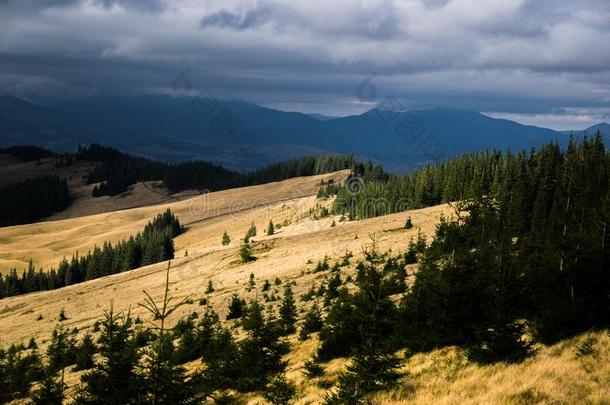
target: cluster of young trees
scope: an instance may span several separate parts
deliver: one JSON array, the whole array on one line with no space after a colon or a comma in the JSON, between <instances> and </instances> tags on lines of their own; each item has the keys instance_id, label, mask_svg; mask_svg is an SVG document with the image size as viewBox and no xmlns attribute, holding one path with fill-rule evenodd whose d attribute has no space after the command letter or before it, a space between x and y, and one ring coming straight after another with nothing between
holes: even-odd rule
<instances>
[{"instance_id":1,"label":"cluster of young trees","mask_svg":"<svg viewBox=\"0 0 610 405\"><path fill-rule=\"evenodd\" d=\"M77 404L120 404L141 403L164 404L188 404L201 403L208 399L221 403L232 403L231 392L265 391L271 402L286 404L294 392L294 387L282 377L287 364L281 359L290 349L283 337L295 331L296 308L290 287L286 287L284 301L278 318L256 301L245 304L237 322L245 332L239 334L222 325L216 312L208 307L200 317L196 312L182 319L172 328L167 327L166 320L170 314L189 301L183 300L173 305L169 296L169 266L165 294L162 303L156 303L147 293L145 302L140 305L148 310L155 326L146 328L138 317L134 319L129 313L115 313L111 307L90 331L86 332L80 340L76 338L77 331L58 326L52 334L44 362L33 339L28 347L13 344L7 351L0 350L0 398L3 402L30 396L36 404L60 404L65 397L64 371L69 367L85 371L72 399ZM204 371L186 372L183 364L197 360L202 361ZM39 381L38 389L31 389L34 381Z\"/></svg>"},{"instance_id":2,"label":"cluster of young trees","mask_svg":"<svg viewBox=\"0 0 610 405\"><path fill-rule=\"evenodd\" d=\"M16 225L33 222L57 212L64 210L70 203L70 193L67 181L56 176L41 176L5 186L0 188L0 195L3 197L0 200L0 226L7 226Z\"/></svg>"},{"instance_id":3,"label":"cluster of young trees","mask_svg":"<svg viewBox=\"0 0 610 405\"><path fill-rule=\"evenodd\" d=\"M56 269L45 271L41 268L37 269L31 261L27 270L19 276L15 268L0 278L0 298L37 291L51 290L112 274L114 274L174 258L174 249L173 238L185 231L178 220L169 209L165 213L160 214L146 225L143 231L132 237L113 245L107 242L101 247L96 247L91 251L84 255L75 254L70 261L64 258Z\"/></svg>"}]
</instances>

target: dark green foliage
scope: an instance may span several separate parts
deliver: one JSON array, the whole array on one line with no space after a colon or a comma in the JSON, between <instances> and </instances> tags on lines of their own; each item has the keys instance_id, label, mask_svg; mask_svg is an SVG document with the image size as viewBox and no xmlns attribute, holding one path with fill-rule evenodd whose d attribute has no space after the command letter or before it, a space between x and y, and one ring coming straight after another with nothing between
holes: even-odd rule
<instances>
[{"instance_id":1,"label":"dark green foliage","mask_svg":"<svg viewBox=\"0 0 610 405\"><path fill-rule=\"evenodd\" d=\"M65 310L62 308L60 311L58 318L58 321L61 322L66 321L68 319L65 313Z\"/></svg>"},{"instance_id":2,"label":"dark green foliage","mask_svg":"<svg viewBox=\"0 0 610 405\"><path fill-rule=\"evenodd\" d=\"M62 211L67 208L70 202L70 194L67 181L56 176L44 176L29 179L16 183L7 185L0 188L0 226L9 226L30 223L49 216L54 213Z\"/></svg>"},{"instance_id":3,"label":"dark green foliage","mask_svg":"<svg viewBox=\"0 0 610 405\"><path fill-rule=\"evenodd\" d=\"M62 326L59 326L54 329L52 333L51 340L47 349L48 367L51 373L53 374L75 363L76 359L76 340L73 332L66 329Z\"/></svg>"},{"instance_id":4,"label":"dark green foliage","mask_svg":"<svg viewBox=\"0 0 610 405\"><path fill-rule=\"evenodd\" d=\"M147 224L142 232L113 246L109 243L104 243L102 248L96 247L83 257L76 253L69 262L65 259L61 261L57 270L53 269L47 272L37 268L30 262L27 270L19 277L15 268L0 278L0 298L37 291L51 290L112 274L118 273L161 261L172 259L174 255L173 238L185 231L177 218L169 210L159 215Z\"/></svg>"},{"instance_id":5,"label":"dark green foliage","mask_svg":"<svg viewBox=\"0 0 610 405\"><path fill-rule=\"evenodd\" d=\"M320 377L324 375L324 369L318 362L316 358L308 360L304 363L304 372L303 372L309 379Z\"/></svg>"},{"instance_id":6,"label":"dark green foliage","mask_svg":"<svg viewBox=\"0 0 610 405\"><path fill-rule=\"evenodd\" d=\"M413 224L410 216L409 216L406 221L404 227L406 229L411 229L413 228Z\"/></svg>"},{"instance_id":7,"label":"dark green foliage","mask_svg":"<svg viewBox=\"0 0 610 405\"><path fill-rule=\"evenodd\" d=\"M374 240L372 246L365 251L366 262L360 262L358 266L358 274L356 280L357 291L352 295L344 288L339 290L338 296L334 301L328 313L325 324L320 331L320 347L317 354L321 360L329 360L336 357L348 356L369 342L375 342L375 347L379 350L384 350L393 347L392 339L398 319L397 309L390 298L391 291L383 279L383 273L376 268L382 259L376 251L376 245Z\"/></svg>"},{"instance_id":8,"label":"dark green foliage","mask_svg":"<svg viewBox=\"0 0 610 405\"><path fill-rule=\"evenodd\" d=\"M231 241L231 239L227 232L225 231L224 231L221 242L223 246L229 245Z\"/></svg>"},{"instance_id":9,"label":"dark green foliage","mask_svg":"<svg viewBox=\"0 0 610 405\"><path fill-rule=\"evenodd\" d=\"M328 262L328 258L326 255L323 260L318 262L314 270L315 273L329 270L330 268L330 266Z\"/></svg>"},{"instance_id":10,"label":"dark green foliage","mask_svg":"<svg viewBox=\"0 0 610 405\"><path fill-rule=\"evenodd\" d=\"M202 317L196 325L195 322L196 316L192 315L180 321L173 331L174 337L178 339L178 346L176 350L176 361L180 364L195 360L200 358L205 362L213 362L220 361L227 355L233 351L234 347L233 339L229 332L221 327L220 321L217 313L208 308Z\"/></svg>"},{"instance_id":11,"label":"dark green foliage","mask_svg":"<svg viewBox=\"0 0 610 405\"><path fill-rule=\"evenodd\" d=\"M262 291L265 292L269 291L271 288L271 282L270 284L269 280L265 280L264 285L263 283Z\"/></svg>"},{"instance_id":12,"label":"dark green foliage","mask_svg":"<svg viewBox=\"0 0 610 405\"><path fill-rule=\"evenodd\" d=\"M296 389L293 383L289 382L283 374L280 374L273 379L265 388L264 397L267 401L273 405L288 405L296 393Z\"/></svg>"},{"instance_id":13,"label":"dark green foliage","mask_svg":"<svg viewBox=\"0 0 610 405\"><path fill-rule=\"evenodd\" d=\"M212 280L209 280L205 292L206 294L210 294L214 292L215 290L213 285Z\"/></svg>"},{"instance_id":14,"label":"dark green foliage","mask_svg":"<svg viewBox=\"0 0 610 405\"><path fill-rule=\"evenodd\" d=\"M343 404L365 404L366 395L389 388L396 384L401 375L397 370L399 367L399 361L394 355L385 353L379 353L373 348L373 352L360 352L355 355L350 365L339 375L338 382L338 386L337 391L327 394L326 405Z\"/></svg>"},{"instance_id":15,"label":"dark green foliage","mask_svg":"<svg viewBox=\"0 0 610 405\"><path fill-rule=\"evenodd\" d=\"M38 349L38 346L34 338L32 336L28 342L27 349L36 350Z\"/></svg>"},{"instance_id":16,"label":"dark green foliage","mask_svg":"<svg viewBox=\"0 0 610 405\"><path fill-rule=\"evenodd\" d=\"M246 306L245 300L244 300L236 293L234 293L231 298L229 305L229 312L226 317L227 320L238 319L242 317L244 311L244 307Z\"/></svg>"},{"instance_id":17,"label":"dark green foliage","mask_svg":"<svg viewBox=\"0 0 610 405\"><path fill-rule=\"evenodd\" d=\"M57 379L54 373L48 370L44 370L43 375L38 388L32 392L31 396L32 402L36 405L62 405L65 398L65 392L66 386L62 379Z\"/></svg>"},{"instance_id":18,"label":"dark green foliage","mask_svg":"<svg viewBox=\"0 0 610 405\"><path fill-rule=\"evenodd\" d=\"M424 255L413 287L402 303L405 339L411 349L417 350L452 344L470 346L474 357L481 360L485 357L492 361L514 355L516 360L527 354L528 347L521 339L523 330L516 322L523 313L524 286L520 275L516 270L515 256L497 251L500 246L489 238L497 229L497 209L491 203L477 203L463 206L467 213L462 220L451 222L441 221L434 241ZM503 254L502 261L496 257Z\"/></svg>"},{"instance_id":19,"label":"dark green foliage","mask_svg":"<svg viewBox=\"0 0 610 405\"><path fill-rule=\"evenodd\" d=\"M279 325L284 335L288 335L294 333L296 330L297 313L297 309L295 299L290 285L286 285L284 289L284 295L279 311L280 316L279 321Z\"/></svg>"},{"instance_id":20,"label":"dark green foliage","mask_svg":"<svg viewBox=\"0 0 610 405\"><path fill-rule=\"evenodd\" d=\"M176 164L167 164L125 154L113 149L93 144L87 148L80 150L76 157L81 160L102 162L103 163L88 175L88 183L101 183L94 191L94 196L107 195L116 195L126 191L129 186L138 182L154 180L162 180L171 193L191 189L215 191L225 189L273 182L295 177L327 173L339 170L354 168L358 170L364 170L365 165L357 164L353 156L335 156L303 157L284 162L269 165L247 174L242 174L224 168L212 163L201 161L195 161Z\"/></svg>"},{"instance_id":21,"label":"dark green foliage","mask_svg":"<svg viewBox=\"0 0 610 405\"><path fill-rule=\"evenodd\" d=\"M5 403L9 402L14 399L27 397L33 382L40 380L43 376L43 369L38 352L35 350L28 350L22 345L11 345L6 351L0 350L0 402Z\"/></svg>"},{"instance_id":22,"label":"dark green foliage","mask_svg":"<svg viewBox=\"0 0 610 405\"><path fill-rule=\"evenodd\" d=\"M406 265L406 261L402 258L389 257L383 267L382 273L384 277L384 285L390 295L406 293L407 289L406 278L407 278Z\"/></svg>"},{"instance_id":23,"label":"dark green foliage","mask_svg":"<svg viewBox=\"0 0 610 405\"><path fill-rule=\"evenodd\" d=\"M269 235L273 235L275 231L274 225L272 221L270 220L268 225L266 234Z\"/></svg>"},{"instance_id":24,"label":"dark green foliage","mask_svg":"<svg viewBox=\"0 0 610 405\"><path fill-rule=\"evenodd\" d=\"M276 320L271 316L264 317L263 308L258 302L254 301L248 306L247 314L244 318L242 324L247 333L247 337L235 344L228 344L211 359L203 359L208 366L209 372L203 377L206 385L211 391L232 389L242 392L246 392L265 389L266 385L270 382L273 376L283 372L286 364L282 361L282 356L287 353L288 346L278 340L281 333Z\"/></svg>"},{"instance_id":25,"label":"dark green foliage","mask_svg":"<svg viewBox=\"0 0 610 405\"><path fill-rule=\"evenodd\" d=\"M244 243L246 243L247 244L252 237L256 236L257 232L257 229L253 222L250 227L248 229L244 238Z\"/></svg>"},{"instance_id":26,"label":"dark green foliage","mask_svg":"<svg viewBox=\"0 0 610 405\"><path fill-rule=\"evenodd\" d=\"M335 270L328 281L326 290L324 296L324 306L329 306L333 300L339 296L339 288L342 284L340 274Z\"/></svg>"},{"instance_id":27,"label":"dark green foliage","mask_svg":"<svg viewBox=\"0 0 610 405\"><path fill-rule=\"evenodd\" d=\"M317 195L318 198L327 198L333 196L337 194L339 190L339 186L335 185L332 179L330 179L328 185L327 183L326 187L321 187Z\"/></svg>"},{"instance_id":28,"label":"dark green foliage","mask_svg":"<svg viewBox=\"0 0 610 405\"><path fill-rule=\"evenodd\" d=\"M257 301L253 300L246 308L241 324L245 331L255 331L259 330L264 327L265 323L265 318L263 312L263 306Z\"/></svg>"},{"instance_id":29,"label":"dark green foliage","mask_svg":"<svg viewBox=\"0 0 610 405\"><path fill-rule=\"evenodd\" d=\"M75 360L76 365L75 370L86 370L90 369L94 366L94 362L93 357L97 350L97 349L90 334L86 333L76 347Z\"/></svg>"},{"instance_id":30,"label":"dark green foliage","mask_svg":"<svg viewBox=\"0 0 610 405\"><path fill-rule=\"evenodd\" d=\"M170 264L168 264L163 299L158 305L145 290L146 302L138 304L150 312L153 322L157 323L155 327L155 335L151 345L147 349L143 376L146 392L146 396L152 404L189 404L195 401L195 389L191 381L186 379L185 370L181 365L177 364L176 351L172 330L166 329L166 319L174 312L188 302L187 298L173 303L169 296Z\"/></svg>"},{"instance_id":31,"label":"dark green foliage","mask_svg":"<svg viewBox=\"0 0 610 405\"><path fill-rule=\"evenodd\" d=\"M135 342L134 336L133 321L130 315L115 314L112 307L106 313L101 324L101 333L98 340L99 353L103 360L97 363L95 368L83 375L81 379L84 384L80 398L80 403L91 404L121 404L136 403L144 393L143 379L137 372L137 368L140 361L141 355Z\"/></svg>"},{"instance_id":32,"label":"dark green foliage","mask_svg":"<svg viewBox=\"0 0 610 405\"><path fill-rule=\"evenodd\" d=\"M244 242L241 247L240 250L240 259L242 263L247 263L256 259L253 255L250 247L248 243Z\"/></svg>"},{"instance_id":33,"label":"dark green foliage","mask_svg":"<svg viewBox=\"0 0 610 405\"><path fill-rule=\"evenodd\" d=\"M255 288L256 284L255 277L253 273L250 273L250 274L248 282L246 289L248 292Z\"/></svg>"},{"instance_id":34,"label":"dark green foliage","mask_svg":"<svg viewBox=\"0 0 610 405\"><path fill-rule=\"evenodd\" d=\"M310 333L314 333L320 331L323 325L322 314L316 302L305 315L299 334L299 340L306 340Z\"/></svg>"}]
</instances>

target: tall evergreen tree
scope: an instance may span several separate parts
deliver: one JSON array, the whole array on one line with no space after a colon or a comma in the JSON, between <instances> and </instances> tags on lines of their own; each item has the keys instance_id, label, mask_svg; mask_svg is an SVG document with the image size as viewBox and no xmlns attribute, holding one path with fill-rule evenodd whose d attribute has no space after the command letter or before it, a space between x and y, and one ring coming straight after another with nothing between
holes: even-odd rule
<instances>
[{"instance_id":1,"label":"tall evergreen tree","mask_svg":"<svg viewBox=\"0 0 610 405\"><path fill-rule=\"evenodd\" d=\"M284 289L284 296L279 310L280 316L280 327L282 328L283 334L288 335L293 333L296 331L297 311L296 302L290 284L287 284Z\"/></svg>"}]
</instances>

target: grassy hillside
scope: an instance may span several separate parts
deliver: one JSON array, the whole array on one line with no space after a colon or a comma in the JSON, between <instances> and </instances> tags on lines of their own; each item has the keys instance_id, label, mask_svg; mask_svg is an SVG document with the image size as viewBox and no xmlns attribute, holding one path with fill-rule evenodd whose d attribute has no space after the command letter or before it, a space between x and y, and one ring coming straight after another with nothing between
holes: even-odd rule
<instances>
[{"instance_id":1,"label":"grassy hillside","mask_svg":"<svg viewBox=\"0 0 610 405\"><path fill-rule=\"evenodd\" d=\"M186 298L190 300L169 318L170 325L193 312L203 313L204 309L199 300L205 296L227 326L234 327L236 321L224 321L231 295L237 291L245 299L261 298L261 288L266 280L272 284L270 293L280 295L283 287L274 283L277 277L283 284L294 282L294 292L301 315L312 304L299 298L314 286L319 286L328 279L329 271L315 272L316 264L326 258L331 265L341 260L350 251L354 256L349 265L341 270L343 276L356 277L355 262L363 257L362 249L374 233L380 251L402 252L419 231L431 236L441 216L451 217L451 207L442 205L353 222L341 222L339 216L320 218L323 207L331 208L332 201L315 198L322 180L343 181L349 172L331 174L294 179L277 183L212 193L182 201L78 218L0 229L2 265L26 262L31 256L35 263L46 267L54 265L65 255L88 250L104 241L117 241L137 232L156 214L170 208L186 226L186 232L175 239L176 253L170 272L170 294L178 300ZM463 349L451 347L405 357L401 370L404 374L398 386L373 397L374 404L414 403L471 404L503 403L510 404L549 403L610 403L610 338L605 331L581 335L550 346L538 345L536 354L522 363L512 364L498 363L484 366L469 362ZM46 349L53 329L60 323L67 328L76 328L80 337L90 329L112 303L116 311L131 311L132 315L147 319L147 312L136 304L144 301L144 289L157 301L162 298L167 262L150 266L56 290L13 297L0 301L0 346L36 339L42 352ZM286 377L295 383L298 389L297 404L322 403L329 386L349 361L345 359L336 359L324 364L325 376L310 380L303 375L303 365L316 351L318 344L316 333L311 340L299 341L294 334L289 337L290 351L285 357L287 364ZM253 222L260 232L252 240L252 248L257 260L246 264L239 263L240 240ZM260 393L238 395L238 399L250 404L266 404ZM67 371L66 381L72 390L82 373ZM280 225L272 236L263 235L269 220ZM229 245L223 246L220 241L224 230L233 238ZM250 292L244 292L251 273L257 286ZM188 364L189 371L201 368L199 361ZM404 229L406 217L411 217L413 228ZM210 280L214 286L214 293L204 293ZM63 308L67 319L59 323L58 316ZM279 300L267 303L277 310ZM417 266L409 266L410 276Z\"/></svg>"}]
</instances>

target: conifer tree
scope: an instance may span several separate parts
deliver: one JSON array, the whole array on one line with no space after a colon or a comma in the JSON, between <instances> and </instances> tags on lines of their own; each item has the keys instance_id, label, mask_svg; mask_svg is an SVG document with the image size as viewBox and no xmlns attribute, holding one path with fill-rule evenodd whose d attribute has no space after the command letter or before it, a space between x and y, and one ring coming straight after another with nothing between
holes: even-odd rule
<instances>
[{"instance_id":1,"label":"conifer tree","mask_svg":"<svg viewBox=\"0 0 610 405\"><path fill-rule=\"evenodd\" d=\"M76 341L73 332L68 330L62 326L58 326L53 330L50 343L47 349L47 355L49 363L49 369L53 374L64 369L75 362Z\"/></svg>"},{"instance_id":2,"label":"conifer tree","mask_svg":"<svg viewBox=\"0 0 610 405\"><path fill-rule=\"evenodd\" d=\"M43 376L37 389L33 391L31 398L34 405L62 405L65 398L65 392L66 386L63 381L63 377L58 381L55 376L55 373L50 370L46 369L43 374Z\"/></svg>"},{"instance_id":3,"label":"conifer tree","mask_svg":"<svg viewBox=\"0 0 610 405\"><path fill-rule=\"evenodd\" d=\"M133 321L129 313L125 315L121 313L115 314L112 303L110 309L104 313L104 318L101 323L101 333L98 340L99 352L103 360L97 363L94 369L84 374L81 379L84 384L77 403L92 404L105 404L110 405L120 403L136 403L144 393L143 379L136 371L141 358L141 354L134 338Z\"/></svg>"},{"instance_id":4,"label":"conifer tree","mask_svg":"<svg viewBox=\"0 0 610 405\"><path fill-rule=\"evenodd\" d=\"M250 273L249 279L248 282L246 289L248 292L255 288L256 284L255 279L255 277L253 273Z\"/></svg>"},{"instance_id":5,"label":"conifer tree","mask_svg":"<svg viewBox=\"0 0 610 405\"><path fill-rule=\"evenodd\" d=\"M322 315L319 307L316 301L310 309L305 315L299 334L299 340L305 341L310 333L314 333L320 331L323 325Z\"/></svg>"},{"instance_id":6,"label":"conifer tree","mask_svg":"<svg viewBox=\"0 0 610 405\"><path fill-rule=\"evenodd\" d=\"M224 231L221 242L223 243L221 244L225 246L230 244L231 240L230 236L228 235L227 231Z\"/></svg>"},{"instance_id":7,"label":"conifer tree","mask_svg":"<svg viewBox=\"0 0 610 405\"><path fill-rule=\"evenodd\" d=\"M187 304L188 298L172 303L173 298L169 296L169 279L171 263L168 263L163 300L158 306L150 295L145 291L146 298L144 303L138 304L150 312L154 321L158 321L158 325L155 326L156 336L148 350L146 362L144 368L144 378L148 395L152 404L184 404L191 403L195 397L194 388L186 378L184 368L176 363L176 356L172 333L166 329L166 321L169 316L182 306Z\"/></svg>"},{"instance_id":8,"label":"conifer tree","mask_svg":"<svg viewBox=\"0 0 610 405\"><path fill-rule=\"evenodd\" d=\"M245 305L244 301L237 293L233 293L229 306L229 312L226 318L227 320L238 319L242 317Z\"/></svg>"},{"instance_id":9,"label":"conifer tree","mask_svg":"<svg viewBox=\"0 0 610 405\"><path fill-rule=\"evenodd\" d=\"M297 311L296 302L290 284L287 284L284 290L284 296L279 310L280 318L280 326L284 335L288 335L293 333L296 331Z\"/></svg>"},{"instance_id":10,"label":"conifer tree","mask_svg":"<svg viewBox=\"0 0 610 405\"><path fill-rule=\"evenodd\" d=\"M247 263L256 259L252 254L251 249L248 243L243 243L240 249L240 258L242 263Z\"/></svg>"},{"instance_id":11,"label":"conifer tree","mask_svg":"<svg viewBox=\"0 0 610 405\"><path fill-rule=\"evenodd\" d=\"M296 394L296 389L293 383L287 380L284 374L280 374L273 379L265 388L264 397L267 401L273 405L288 405Z\"/></svg>"},{"instance_id":12,"label":"conifer tree","mask_svg":"<svg viewBox=\"0 0 610 405\"><path fill-rule=\"evenodd\" d=\"M93 357L97 350L92 338L90 334L86 333L82 339L76 347L75 360L76 365L75 370L86 370L90 369L94 366L94 362Z\"/></svg>"},{"instance_id":13,"label":"conifer tree","mask_svg":"<svg viewBox=\"0 0 610 405\"><path fill-rule=\"evenodd\" d=\"M267 235L269 236L274 234L274 225L272 221L273 220L270 220L268 226L267 231Z\"/></svg>"},{"instance_id":14,"label":"conifer tree","mask_svg":"<svg viewBox=\"0 0 610 405\"><path fill-rule=\"evenodd\" d=\"M411 229L413 228L413 224L410 216L409 216L406 221L404 227L406 229Z\"/></svg>"}]
</instances>

